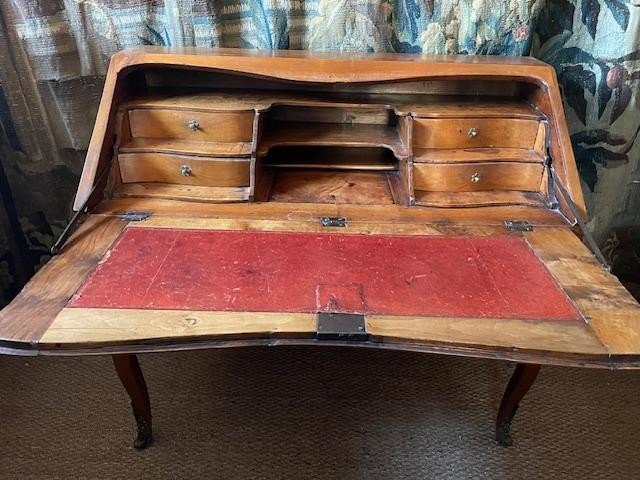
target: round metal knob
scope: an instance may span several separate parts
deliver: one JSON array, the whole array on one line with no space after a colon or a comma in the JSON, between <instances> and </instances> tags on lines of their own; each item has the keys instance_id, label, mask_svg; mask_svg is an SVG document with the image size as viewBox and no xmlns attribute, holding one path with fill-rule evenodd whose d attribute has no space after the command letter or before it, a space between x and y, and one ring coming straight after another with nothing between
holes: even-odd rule
<instances>
[{"instance_id":1,"label":"round metal knob","mask_svg":"<svg viewBox=\"0 0 640 480\"><path fill-rule=\"evenodd\" d=\"M471 182L473 183L477 183L480 181L481 177L480 173L476 172L471 175Z\"/></svg>"},{"instance_id":2,"label":"round metal knob","mask_svg":"<svg viewBox=\"0 0 640 480\"><path fill-rule=\"evenodd\" d=\"M200 127L200 125L198 121L196 120L190 120L187 124L187 126L190 130L195 131L199 129Z\"/></svg>"},{"instance_id":3,"label":"round metal knob","mask_svg":"<svg viewBox=\"0 0 640 480\"><path fill-rule=\"evenodd\" d=\"M476 138L479 133L479 132L478 128L472 127L468 132L468 136L471 138Z\"/></svg>"},{"instance_id":4,"label":"round metal knob","mask_svg":"<svg viewBox=\"0 0 640 480\"><path fill-rule=\"evenodd\" d=\"M180 168L180 174L183 176L187 177L192 175L192 171L189 165L181 165Z\"/></svg>"}]
</instances>

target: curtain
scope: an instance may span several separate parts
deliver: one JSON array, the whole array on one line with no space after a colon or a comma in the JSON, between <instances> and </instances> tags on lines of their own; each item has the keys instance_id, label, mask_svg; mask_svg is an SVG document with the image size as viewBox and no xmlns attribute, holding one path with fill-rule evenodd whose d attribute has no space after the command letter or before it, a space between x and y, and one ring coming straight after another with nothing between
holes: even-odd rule
<instances>
[{"instance_id":1,"label":"curtain","mask_svg":"<svg viewBox=\"0 0 640 480\"><path fill-rule=\"evenodd\" d=\"M320 51L343 51L476 54L481 55L532 55L552 64L558 73L574 148L591 217L590 228L601 241L612 227L640 222L640 176L640 0L174 0L3 0L0 4L0 286L2 303L10 299L30 274L49 259L48 249L67 221L97 109L109 57L115 51L140 44L174 46L239 47L265 49L306 49Z\"/></svg>"}]
</instances>

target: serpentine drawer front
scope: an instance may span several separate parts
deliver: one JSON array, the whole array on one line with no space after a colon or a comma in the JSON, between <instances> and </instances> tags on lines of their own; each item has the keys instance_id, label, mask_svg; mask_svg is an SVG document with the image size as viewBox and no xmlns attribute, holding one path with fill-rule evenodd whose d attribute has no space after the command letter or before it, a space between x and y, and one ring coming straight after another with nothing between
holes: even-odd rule
<instances>
[{"instance_id":1,"label":"serpentine drawer front","mask_svg":"<svg viewBox=\"0 0 640 480\"><path fill-rule=\"evenodd\" d=\"M353 345L461 355L521 362L499 411L496 434L501 444L509 443L508 428L516 406L542 364L640 369L640 306L602 264L597 248L590 251L575 234L586 214L555 73L550 66L531 58L321 54L147 47L119 53L112 59L74 206L77 213L54 246L55 255L0 314L0 353L32 355L114 354L115 365L131 396L137 427L136 448L152 442L149 396L134 353L243 345Z\"/></svg>"},{"instance_id":2,"label":"serpentine drawer front","mask_svg":"<svg viewBox=\"0 0 640 480\"><path fill-rule=\"evenodd\" d=\"M544 166L540 164L522 163L493 162L487 163L425 164L414 164L414 186L418 190L443 192L447 191L460 192L499 190L514 190L535 192L540 190Z\"/></svg>"},{"instance_id":3,"label":"serpentine drawer front","mask_svg":"<svg viewBox=\"0 0 640 480\"><path fill-rule=\"evenodd\" d=\"M216 186L224 187L233 186L243 187L250 184L250 160L237 158L215 158L187 155L175 155L160 153L130 153L118 155L122 183L147 182L156 182L171 183L183 185Z\"/></svg>"},{"instance_id":4,"label":"serpentine drawer front","mask_svg":"<svg viewBox=\"0 0 640 480\"><path fill-rule=\"evenodd\" d=\"M174 110L168 109L133 109L128 112L132 137L162 138L176 138L189 140L227 142L240 142L251 141L252 137L253 112L231 113Z\"/></svg>"},{"instance_id":5,"label":"serpentine drawer front","mask_svg":"<svg viewBox=\"0 0 640 480\"><path fill-rule=\"evenodd\" d=\"M468 148L491 147L532 148L537 135L539 122L534 120L528 120L509 118L495 118L487 119L477 118L429 119L415 118L414 123L414 146L426 148Z\"/></svg>"}]
</instances>

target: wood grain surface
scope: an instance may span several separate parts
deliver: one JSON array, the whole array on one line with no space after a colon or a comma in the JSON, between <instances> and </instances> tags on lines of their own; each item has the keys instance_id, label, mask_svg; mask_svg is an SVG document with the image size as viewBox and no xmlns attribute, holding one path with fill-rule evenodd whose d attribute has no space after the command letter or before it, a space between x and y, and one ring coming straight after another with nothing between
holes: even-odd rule
<instances>
[{"instance_id":1,"label":"wood grain surface","mask_svg":"<svg viewBox=\"0 0 640 480\"><path fill-rule=\"evenodd\" d=\"M425 148L446 148L450 149L471 148L513 148L532 149L538 132L538 122L533 120L502 118L487 119L483 118L457 118L453 119L415 119L413 140L414 146Z\"/></svg>"},{"instance_id":2,"label":"wood grain surface","mask_svg":"<svg viewBox=\"0 0 640 480\"><path fill-rule=\"evenodd\" d=\"M238 142L250 142L252 138L253 116L253 111L242 113L197 112L163 109L133 109L128 112L131 131L133 137L156 138L174 138L191 141ZM189 127L190 122L196 122L197 127L193 128Z\"/></svg>"},{"instance_id":3,"label":"wood grain surface","mask_svg":"<svg viewBox=\"0 0 640 480\"><path fill-rule=\"evenodd\" d=\"M118 148L119 153L162 153L185 154L197 156L227 157L251 156L252 142L239 142L231 143L204 141L196 141L166 138L132 138L125 143L121 144Z\"/></svg>"},{"instance_id":4,"label":"wood grain surface","mask_svg":"<svg viewBox=\"0 0 640 480\"><path fill-rule=\"evenodd\" d=\"M453 348L473 348L472 356L508 355L504 350L513 351L515 356L525 354L540 361L600 365L621 363L628 367L633 365L634 354L640 350L640 312L637 305L613 276L602 271L591 255L567 227L547 227L536 225L535 231L523 234L534 251L585 316L586 322L555 323L509 319L489 322L475 329L464 327L468 319L432 319L423 322L418 318L371 318L367 321L376 337L385 341L434 348L450 341ZM167 349L189 340L188 329L177 329L174 343L166 334L172 320L151 322L143 335L136 336L136 314L122 316L122 339L116 340L118 328L111 316L112 329L99 334L107 317L103 311L93 316L90 310L67 316L66 310L56 319L63 306L105 251L105 243L111 243L124 224L118 217L93 216L82 225L86 230L97 222L108 226L108 235L91 236L88 249L77 240L68 245L56 262L46 266L39 274L47 283L47 298L60 298L58 303L43 311L40 306L45 299L24 294L16 300L10 309L3 311L0 327L4 339L27 340L45 351L62 348L79 353L89 348L94 333L110 344L136 344L144 337L163 338ZM195 211L184 211L184 202L144 199L120 199L104 204L103 209L114 213L131 209L130 201L153 213L150 219L135 226L149 228L166 227L235 230L322 231L317 215L329 213L322 205L299 204L297 213L292 212L290 204L265 204L263 209L256 205L213 205L195 204ZM482 225L477 225L478 215L470 215L467 209L444 212L462 216L458 222L428 220L430 209L420 210L421 221L414 217L412 209L396 206L333 205L333 209L342 206L349 220L344 233L420 235L494 235L506 231L498 220L503 212L513 212L513 208L486 207ZM77 263L77 255L92 259L84 268L62 279L55 276L60 264ZM543 209L522 207L521 213L546 213L539 220L545 224L561 223ZM44 337L55 318L56 322L50 337ZM37 346L43 337L49 339L47 345ZM173 205L181 209L181 215L174 213ZM392 332L388 330L393 324L398 328ZM28 332L19 327L29 324ZM566 354L573 359L559 359ZM455 343L450 337L459 334ZM79 328L79 321L87 328Z\"/></svg>"},{"instance_id":5,"label":"wood grain surface","mask_svg":"<svg viewBox=\"0 0 640 480\"><path fill-rule=\"evenodd\" d=\"M133 183L158 182L172 184L217 187L242 187L249 186L250 170L250 161L246 159L198 157L194 156L158 153L129 153L118 155L118 159L121 176L123 183ZM182 174L182 168L188 168L188 175Z\"/></svg>"},{"instance_id":6,"label":"wood grain surface","mask_svg":"<svg viewBox=\"0 0 640 480\"><path fill-rule=\"evenodd\" d=\"M99 168L109 162L109 140L112 134L116 111L124 95L127 76L133 67L141 68L161 64L167 69L187 67L199 71L233 72L239 83L246 84L245 80L253 76L296 82L315 82L322 87L337 84L387 82L389 92L393 91L393 81L448 80L461 83L471 79L476 82L493 81L498 77L505 82L520 82L526 87L520 90L530 96L523 103L502 104L489 100L495 106L487 108L488 116L500 117L507 114L511 120L525 122L524 118L547 118L550 126L551 149L559 172L580 211L584 212L584 205L570 145L556 79L552 67L529 59L473 59L462 57L391 55L354 55L294 54L287 52L273 52L266 56L251 51L216 49L162 49L150 47L132 50L114 55L107 75L105 90L75 205L77 209L88 196ZM451 107L455 117L466 109L471 115L482 117L482 110L462 101L462 106ZM419 115L428 115L429 105L425 105L424 110L412 113ZM562 207L565 216L571 215L564 203ZM412 105L413 97L406 99L405 105ZM513 93L512 89L504 88L504 92ZM397 114L409 114L405 112L396 111ZM484 130L475 138L483 136Z\"/></svg>"},{"instance_id":7,"label":"wood grain surface","mask_svg":"<svg viewBox=\"0 0 640 480\"><path fill-rule=\"evenodd\" d=\"M415 189L434 192L461 192L498 190L539 191L544 167L540 164L508 162L485 162L481 163L429 164L415 164L413 173Z\"/></svg>"},{"instance_id":8,"label":"wood grain surface","mask_svg":"<svg viewBox=\"0 0 640 480\"><path fill-rule=\"evenodd\" d=\"M563 199L555 210L548 184L550 161L582 217L586 214L555 71L543 63L529 58L420 56L393 54L352 54L147 47L116 54L112 57L75 204L77 210L88 200L89 214L59 255L41 269L25 289L0 315L0 348L13 352L78 354L178 349L234 342L315 342L315 313L296 316L236 311L216 312L128 309L111 316L113 308L71 308L66 304L91 274L127 223L120 218L124 212L145 212L151 216L135 226L153 233L168 228L210 232L221 231L327 233L320 217L343 217L347 224L336 232L344 238L352 236L522 237L580 314L564 322L485 315L470 319L459 315L366 315L367 345L568 365L640 368L640 307L613 276L603 269L571 230L576 220ZM508 232L505 220L527 220L534 228L529 232ZM90 194L104 169L112 169L109 177ZM193 83L180 75L186 69L193 73ZM154 83L146 86L132 80L143 77ZM191 175L181 173L187 165Z\"/></svg>"}]
</instances>

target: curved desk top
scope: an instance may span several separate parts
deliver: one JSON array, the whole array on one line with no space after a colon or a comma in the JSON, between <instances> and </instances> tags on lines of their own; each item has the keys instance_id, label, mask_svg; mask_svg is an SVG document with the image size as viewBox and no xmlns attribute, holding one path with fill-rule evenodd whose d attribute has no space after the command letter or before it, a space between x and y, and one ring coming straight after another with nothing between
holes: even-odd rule
<instances>
[{"instance_id":1,"label":"curved desk top","mask_svg":"<svg viewBox=\"0 0 640 480\"><path fill-rule=\"evenodd\" d=\"M397 206L322 206L306 204L230 205L198 205L190 216L180 212L183 201L122 199L105 203L83 223L62 252L40 271L12 304L0 313L0 331L6 352L20 354L84 354L153 351L256 344L300 344L370 346L566 365L623 368L640 367L640 308L616 279L604 270L559 217L539 209L523 207L521 212L533 220L534 231L506 234L501 220L506 207L483 208L482 217L469 210L416 209ZM332 235L317 221L321 215L336 212L350 219L339 235L379 242L400 234L406 243L450 250L447 266L469 257L456 255L455 239L501 247L488 253L494 256L495 264L469 267L461 278L450 271L447 285L434 285L413 308L422 311L402 311L404 303L373 302L363 309L361 291L350 282L341 282L340 275L322 280L327 272L313 272L326 287L314 290L311 299L305 289L274 285L290 295L290 301L306 297L307 303L287 310L273 305L274 300L254 295L266 287L264 281L253 284L242 310L235 311L228 299L208 300L191 283L236 289L234 276L197 278L210 272L196 258L176 257L172 268L162 270L152 265L154 257L167 258L166 233L182 233L187 241L182 247L195 253L208 251L194 243L198 237L220 240L229 254L230 233L276 232L267 235L310 235L317 241ZM318 313L326 310L332 296L345 302L343 312L363 314L368 337L363 341L338 342L318 339ZM241 275L271 256L241 249L226 257L229 266L244 258L248 264L234 274ZM521 285L508 287L522 271L507 271L503 261L515 253L519 258L518 268L527 272L526 283L532 291L527 298ZM485 293L487 302L463 305L455 299L464 285L479 298ZM437 263L429 263L430 254L423 252L412 260L413 269L433 273ZM152 214L142 222L127 222L120 217L134 205ZM427 284L406 269L394 273L423 291ZM134 248L146 259L125 272L121 270ZM489 275L494 284L473 290L474 275ZM544 302L536 303L535 294L545 293ZM170 284L183 288L176 297ZM511 297L514 293L523 297L520 305ZM155 240L126 243L146 236ZM257 269L252 277L265 280ZM153 285L152 296L142 295ZM442 242L449 236L455 243ZM378 261L367 264L383 267Z\"/></svg>"}]
</instances>

